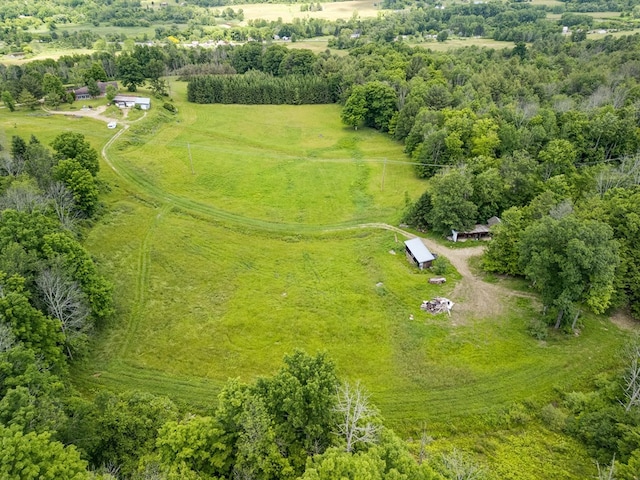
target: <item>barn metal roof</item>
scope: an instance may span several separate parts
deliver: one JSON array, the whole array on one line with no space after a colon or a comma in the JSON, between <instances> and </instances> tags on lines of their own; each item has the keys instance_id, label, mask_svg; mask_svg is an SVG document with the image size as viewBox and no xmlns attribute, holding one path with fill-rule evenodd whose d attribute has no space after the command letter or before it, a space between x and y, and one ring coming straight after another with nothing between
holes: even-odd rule
<instances>
[{"instance_id":1,"label":"barn metal roof","mask_svg":"<svg viewBox=\"0 0 640 480\"><path fill-rule=\"evenodd\" d=\"M410 251L416 260L420 263L431 261L435 259L435 257L428 249L423 243L421 238L417 237L404 242L406 246Z\"/></svg>"},{"instance_id":2,"label":"barn metal roof","mask_svg":"<svg viewBox=\"0 0 640 480\"><path fill-rule=\"evenodd\" d=\"M149 99L151 98L143 97L132 96L122 95L116 95L114 98L114 102L134 102L137 104L142 104L149 105L151 100Z\"/></svg>"}]
</instances>

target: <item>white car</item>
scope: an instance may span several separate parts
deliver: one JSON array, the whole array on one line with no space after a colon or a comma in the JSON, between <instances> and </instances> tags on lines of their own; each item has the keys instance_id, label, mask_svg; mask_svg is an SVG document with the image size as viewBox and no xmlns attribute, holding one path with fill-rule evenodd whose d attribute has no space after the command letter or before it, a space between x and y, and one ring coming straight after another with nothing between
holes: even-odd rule
<instances>
[{"instance_id":1,"label":"white car","mask_svg":"<svg viewBox=\"0 0 640 480\"><path fill-rule=\"evenodd\" d=\"M117 123L115 122L109 122L107 126L107 128L111 129L115 129L117 125Z\"/></svg>"}]
</instances>

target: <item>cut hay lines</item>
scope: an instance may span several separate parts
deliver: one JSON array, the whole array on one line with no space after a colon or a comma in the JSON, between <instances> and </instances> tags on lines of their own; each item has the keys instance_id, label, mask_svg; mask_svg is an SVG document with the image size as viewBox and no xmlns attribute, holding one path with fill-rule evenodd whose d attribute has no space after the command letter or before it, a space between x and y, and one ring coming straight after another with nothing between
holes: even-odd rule
<instances>
[{"instance_id":1,"label":"cut hay lines","mask_svg":"<svg viewBox=\"0 0 640 480\"><path fill-rule=\"evenodd\" d=\"M97 371L78 365L74 366L74 385L85 392L95 392L105 389L115 392L122 392L136 390L143 390L161 396L168 396L173 401L191 410L195 409L205 413L215 406L217 402L217 395L225 384L209 378L180 375L171 375L166 372L152 369L142 366L137 366L124 362L117 362Z\"/></svg>"},{"instance_id":2,"label":"cut hay lines","mask_svg":"<svg viewBox=\"0 0 640 480\"><path fill-rule=\"evenodd\" d=\"M141 317L144 313L146 304L146 294L149 284L150 254L150 242L155 228L157 224L162 218L166 214L171 210L171 205L165 204L154 218L149 226L139 249L137 264L136 285L136 292L135 303L131 310L127 324L125 338L120 348L120 358L125 358L126 354L129 350L136 333Z\"/></svg>"},{"instance_id":3,"label":"cut hay lines","mask_svg":"<svg viewBox=\"0 0 640 480\"><path fill-rule=\"evenodd\" d=\"M116 133L105 145L102 150L102 156L111 169L120 177L135 187L150 199L163 204L169 204L185 213L193 216L209 223L220 224L240 232L254 232L275 233L283 235L321 235L361 228L386 228L374 223L361 224L356 220L334 224L314 225L271 222L244 216L167 192L158 187L142 175L137 173L127 166L125 162L121 162L109 157L108 150L121 135L128 129L126 124L123 129Z\"/></svg>"}]
</instances>

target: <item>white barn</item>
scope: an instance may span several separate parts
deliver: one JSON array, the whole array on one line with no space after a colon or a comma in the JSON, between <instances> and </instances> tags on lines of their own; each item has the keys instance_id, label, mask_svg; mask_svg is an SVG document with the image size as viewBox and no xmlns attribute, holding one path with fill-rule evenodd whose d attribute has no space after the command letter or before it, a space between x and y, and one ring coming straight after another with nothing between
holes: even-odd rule
<instances>
[{"instance_id":1,"label":"white barn","mask_svg":"<svg viewBox=\"0 0 640 480\"><path fill-rule=\"evenodd\" d=\"M138 106L143 110L149 110L150 108L151 102L150 98L133 96L118 95L114 98L113 103L120 108L128 108Z\"/></svg>"}]
</instances>

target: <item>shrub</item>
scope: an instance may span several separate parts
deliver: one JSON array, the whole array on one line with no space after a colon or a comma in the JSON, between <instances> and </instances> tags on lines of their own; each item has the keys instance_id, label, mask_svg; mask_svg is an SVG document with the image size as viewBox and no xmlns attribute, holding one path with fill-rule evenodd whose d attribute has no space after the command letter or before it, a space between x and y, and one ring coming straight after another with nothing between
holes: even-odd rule
<instances>
[{"instance_id":1,"label":"shrub","mask_svg":"<svg viewBox=\"0 0 640 480\"><path fill-rule=\"evenodd\" d=\"M567 415L562 410L555 407L551 404L548 404L542 408L540 412L540 418L545 425L550 429L556 431L561 431L565 426Z\"/></svg>"},{"instance_id":2,"label":"shrub","mask_svg":"<svg viewBox=\"0 0 640 480\"><path fill-rule=\"evenodd\" d=\"M451 263L445 258L439 255L432 263L431 269L434 274L439 275L444 275L450 272L452 268Z\"/></svg>"},{"instance_id":3,"label":"shrub","mask_svg":"<svg viewBox=\"0 0 640 480\"><path fill-rule=\"evenodd\" d=\"M528 326L527 330L531 336L538 340L545 340L548 335L548 326L546 322L538 317L534 317L536 318L531 319Z\"/></svg>"},{"instance_id":4,"label":"shrub","mask_svg":"<svg viewBox=\"0 0 640 480\"><path fill-rule=\"evenodd\" d=\"M175 113L177 113L177 108L172 104L168 102L166 102L163 104L163 108L170 112Z\"/></svg>"}]
</instances>

